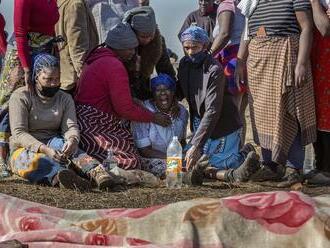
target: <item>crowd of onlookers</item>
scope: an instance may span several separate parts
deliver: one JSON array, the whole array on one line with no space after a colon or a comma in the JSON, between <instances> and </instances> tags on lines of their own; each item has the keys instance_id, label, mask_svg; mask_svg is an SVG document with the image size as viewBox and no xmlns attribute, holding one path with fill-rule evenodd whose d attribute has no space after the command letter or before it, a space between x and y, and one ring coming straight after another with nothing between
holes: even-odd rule
<instances>
[{"instance_id":1,"label":"crowd of onlookers","mask_svg":"<svg viewBox=\"0 0 330 248\"><path fill-rule=\"evenodd\" d=\"M3 171L8 170L34 183L88 190L95 184L101 189L113 189L125 184L125 178L115 175L105 167L104 162L110 156L122 170L143 170L163 179L166 175L166 148L176 135L184 147L184 166L190 176L191 183L201 185L205 177L233 183L249 181L275 181L278 187L288 187L307 179L310 184L330 185L330 152L330 75L328 71L330 44L330 21L327 12L330 7L328 0L199 0L199 8L187 16L178 35L185 54L176 70L172 64L178 58L166 45L165 39L157 24L155 12L146 0L14 0L14 33L9 43L5 31L5 19L0 17L0 54L4 57L0 82L0 163ZM302 173L305 155L305 146L314 143L317 168L306 175ZM259 154L252 143L245 143L246 124L245 113L249 106L254 142L262 149ZM181 102L184 98L188 102L189 112ZM187 123L192 134L187 137Z\"/></svg>"}]
</instances>

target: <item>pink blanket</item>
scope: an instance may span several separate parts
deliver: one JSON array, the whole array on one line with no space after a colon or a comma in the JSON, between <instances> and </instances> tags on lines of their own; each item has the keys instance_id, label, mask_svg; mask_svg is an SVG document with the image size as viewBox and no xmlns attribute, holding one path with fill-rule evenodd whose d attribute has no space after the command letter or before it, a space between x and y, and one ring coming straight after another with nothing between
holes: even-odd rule
<instances>
[{"instance_id":1,"label":"pink blanket","mask_svg":"<svg viewBox=\"0 0 330 248\"><path fill-rule=\"evenodd\" d=\"M251 194L220 199L199 199L143 209L74 210L64 210L22 200L6 195L0 194L0 241L16 239L33 247L95 247L99 246L112 247L139 247L143 248L162 247L177 247L188 248L192 247L211 248L254 248L258 247L275 248L281 247L300 248L308 247L319 248L330 247L330 196L324 196L312 198L298 192L272 192Z\"/></svg>"}]
</instances>

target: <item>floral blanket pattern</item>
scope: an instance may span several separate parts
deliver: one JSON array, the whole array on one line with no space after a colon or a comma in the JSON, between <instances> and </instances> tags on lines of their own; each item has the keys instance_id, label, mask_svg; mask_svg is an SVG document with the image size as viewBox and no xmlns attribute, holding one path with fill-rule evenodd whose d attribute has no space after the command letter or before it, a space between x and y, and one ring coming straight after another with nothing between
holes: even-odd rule
<instances>
[{"instance_id":1,"label":"floral blanket pattern","mask_svg":"<svg viewBox=\"0 0 330 248\"><path fill-rule=\"evenodd\" d=\"M250 248L259 247L274 248L281 247L302 248L306 247L321 248L330 247L330 196L323 196L311 198L299 192L269 192L243 195L219 199L199 199L143 209L74 210L67 210L55 208L23 200L6 195L0 193L0 242L15 239L32 247L68 247L72 248L81 247L121 247L156 248L174 247L191 248L195 247L208 248Z\"/></svg>"}]
</instances>

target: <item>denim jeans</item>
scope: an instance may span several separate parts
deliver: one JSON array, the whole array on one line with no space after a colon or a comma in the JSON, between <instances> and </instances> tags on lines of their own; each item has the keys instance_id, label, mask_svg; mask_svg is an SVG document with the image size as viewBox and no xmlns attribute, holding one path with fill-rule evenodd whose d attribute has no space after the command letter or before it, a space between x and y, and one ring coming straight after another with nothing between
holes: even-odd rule
<instances>
[{"instance_id":1,"label":"denim jeans","mask_svg":"<svg viewBox=\"0 0 330 248\"><path fill-rule=\"evenodd\" d=\"M303 145L302 146L301 136L300 132L299 132L290 148L287 161L286 166L297 169L303 169L303 167L305 156L305 149ZM262 159L265 164L272 164L276 165L277 164L272 161L272 154L271 150L268 150L263 148L261 149L262 155Z\"/></svg>"}]
</instances>

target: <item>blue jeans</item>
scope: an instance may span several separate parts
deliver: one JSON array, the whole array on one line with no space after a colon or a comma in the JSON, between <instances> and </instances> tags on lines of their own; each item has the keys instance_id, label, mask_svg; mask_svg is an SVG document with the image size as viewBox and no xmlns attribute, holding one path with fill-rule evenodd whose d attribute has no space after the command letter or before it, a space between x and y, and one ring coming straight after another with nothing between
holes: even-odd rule
<instances>
[{"instance_id":1,"label":"blue jeans","mask_svg":"<svg viewBox=\"0 0 330 248\"><path fill-rule=\"evenodd\" d=\"M243 163L245 159L244 155L240 153L241 130L240 129L222 138L214 140L209 139L204 147L204 154L207 154L209 157L209 161L212 166L220 170L236 169Z\"/></svg>"},{"instance_id":2,"label":"blue jeans","mask_svg":"<svg viewBox=\"0 0 330 248\"><path fill-rule=\"evenodd\" d=\"M290 148L287 161L286 166L297 169L303 169L303 167L305 156L305 149L303 145L302 146L301 136L299 132ZM262 148L261 150L262 154L262 159L265 164L276 165L276 163L272 161L272 152L273 151Z\"/></svg>"},{"instance_id":3,"label":"blue jeans","mask_svg":"<svg viewBox=\"0 0 330 248\"><path fill-rule=\"evenodd\" d=\"M208 139L206 143L203 148L203 154L209 155L209 163L214 167L220 170L225 170L238 168L245 160L245 156L240 152L241 136L241 129L239 129L224 137L217 139ZM193 123L194 130L196 131L198 127L200 122L200 118L194 118Z\"/></svg>"}]
</instances>

